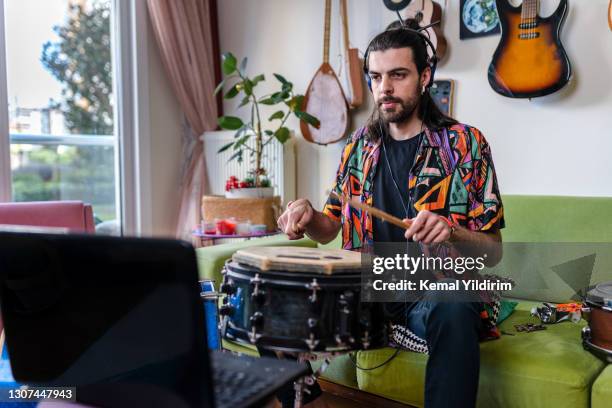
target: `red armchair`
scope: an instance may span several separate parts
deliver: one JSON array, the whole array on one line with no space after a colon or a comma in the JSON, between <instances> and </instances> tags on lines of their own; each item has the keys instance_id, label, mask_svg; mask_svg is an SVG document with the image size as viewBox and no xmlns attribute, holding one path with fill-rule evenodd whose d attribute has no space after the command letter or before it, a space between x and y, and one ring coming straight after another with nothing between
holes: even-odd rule
<instances>
[{"instance_id":1,"label":"red armchair","mask_svg":"<svg viewBox=\"0 0 612 408\"><path fill-rule=\"evenodd\" d=\"M46 202L20 202L0 203L0 224L33 226L44 227L55 227L68 228L70 232L77 233L95 233L95 227L91 205L78 201L50 201Z\"/></svg>"},{"instance_id":2,"label":"red armchair","mask_svg":"<svg viewBox=\"0 0 612 408\"><path fill-rule=\"evenodd\" d=\"M50 201L48 202L18 202L0 203L0 224L45 227L55 227L68 228L70 232L77 233L95 233L95 228L92 207L79 201ZM2 333L3 327L2 319L0 317L0 333Z\"/></svg>"}]
</instances>

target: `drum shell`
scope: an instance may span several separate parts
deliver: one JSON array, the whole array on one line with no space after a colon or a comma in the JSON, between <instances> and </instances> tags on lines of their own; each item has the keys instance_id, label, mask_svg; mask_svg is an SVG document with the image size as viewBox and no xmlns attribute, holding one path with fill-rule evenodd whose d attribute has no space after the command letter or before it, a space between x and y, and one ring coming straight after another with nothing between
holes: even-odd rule
<instances>
[{"instance_id":1,"label":"drum shell","mask_svg":"<svg viewBox=\"0 0 612 408\"><path fill-rule=\"evenodd\" d=\"M382 304L360 302L361 278L359 273L333 275L329 276L313 273L302 273L278 271L267 271L263 272L256 268L229 261L225 266L224 283L232 286L232 293L228 297L226 304L231 306L231 314L225 319L225 337L235 340L252 343L265 348L287 351L334 351L380 347L386 345L386 328L382 314ZM252 318L256 313L260 314L254 340ZM256 291L258 294L254 301L253 295ZM313 290L313 281L318 290Z\"/></svg>"},{"instance_id":2,"label":"drum shell","mask_svg":"<svg viewBox=\"0 0 612 408\"><path fill-rule=\"evenodd\" d=\"M583 315L589 324L587 345L591 344L599 348L598 352L607 354L607 358L612 358L612 281L597 284L594 288L588 291L585 298L585 304L588 306L583 308Z\"/></svg>"},{"instance_id":3,"label":"drum shell","mask_svg":"<svg viewBox=\"0 0 612 408\"><path fill-rule=\"evenodd\" d=\"M219 323L218 305L221 294L215 291L215 281L211 279L205 279L200 281L199 282L201 299L203 303L207 337L207 344L209 349L214 350L221 348L220 334L218 329Z\"/></svg>"},{"instance_id":4,"label":"drum shell","mask_svg":"<svg viewBox=\"0 0 612 408\"><path fill-rule=\"evenodd\" d=\"M594 344L609 351L612 355L612 312L596 306L590 305L591 312L590 315L589 323L591 339L590 341Z\"/></svg>"}]
</instances>

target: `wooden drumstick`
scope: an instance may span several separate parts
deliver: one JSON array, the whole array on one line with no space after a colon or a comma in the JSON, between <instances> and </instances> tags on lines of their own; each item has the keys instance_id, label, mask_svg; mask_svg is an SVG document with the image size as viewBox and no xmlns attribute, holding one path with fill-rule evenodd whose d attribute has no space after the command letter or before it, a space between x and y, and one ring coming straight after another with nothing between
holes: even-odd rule
<instances>
[{"instance_id":1,"label":"wooden drumstick","mask_svg":"<svg viewBox=\"0 0 612 408\"><path fill-rule=\"evenodd\" d=\"M381 210L363 203L362 203L355 199L350 198L346 195L339 195L334 190L329 193L342 201L347 202L353 207L369 212L372 215L378 218L391 223L401 228L406 229L411 226L411 222L405 222L398 218Z\"/></svg>"}]
</instances>

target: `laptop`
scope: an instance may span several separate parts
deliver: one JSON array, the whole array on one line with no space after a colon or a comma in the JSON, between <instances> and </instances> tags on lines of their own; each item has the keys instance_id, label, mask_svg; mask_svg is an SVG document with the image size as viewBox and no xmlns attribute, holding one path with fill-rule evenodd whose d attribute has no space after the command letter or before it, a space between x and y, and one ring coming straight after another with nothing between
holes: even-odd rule
<instances>
[{"instance_id":1,"label":"laptop","mask_svg":"<svg viewBox=\"0 0 612 408\"><path fill-rule=\"evenodd\" d=\"M30 386L62 386L75 387L77 401L85 404L114 407L143 406L202 407L207 408L260 406L283 385L306 374L306 365L277 359L240 357L221 352L207 352L204 314L199 291L197 265L193 247L185 242L172 240L13 232L0 232L0 307L4 324L6 344L15 381Z\"/></svg>"}]
</instances>

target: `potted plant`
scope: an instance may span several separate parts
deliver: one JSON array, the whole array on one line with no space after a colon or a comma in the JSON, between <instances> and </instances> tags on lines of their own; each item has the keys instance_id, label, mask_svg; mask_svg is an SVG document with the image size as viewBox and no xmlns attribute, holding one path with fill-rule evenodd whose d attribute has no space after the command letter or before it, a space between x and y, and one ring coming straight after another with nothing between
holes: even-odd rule
<instances>
[{"instance_id":1,"label":"potted plant","mask_svg":"<svg viewBox=\"0 0 612 408\"><path fill-rule=\"evenodd\" d=\"M301 110L305 96L293 93L293 84L279 74L273 74L279 83L280 89L265 95L260 96L256 95L256 87L265 80L264 74L260 74L251 78L246 73L247 57L243 58L239 66L235 56L231 53L225 53L222 57L222 70L225 77L218 85L215 90L215 94L223 91L228 86L224 94L224 99L232 99L238 96L242 97L239 108L246 107L250 112L247 122L236 116L222 116L218 118L218 124L222 129L235 131L234 140L220 148L218 154L232 148L233 152L228 161L236 160L241 164L245 158L245 153L249 155L251 168L248 178L242 181L229 179L226 185L226 197L264 197L273 195L273 190L267 177L267 171L262 165L262 156L264 147L275 139L284 144L290 137L290 130L284 125L291 115L295 115L298 119L318 128L320 124L318 119ZM261 105L275 106L282 105L264 121L260 109ZM254 137L254 146L246 143Z\"/></svg>"}]
</instances>

